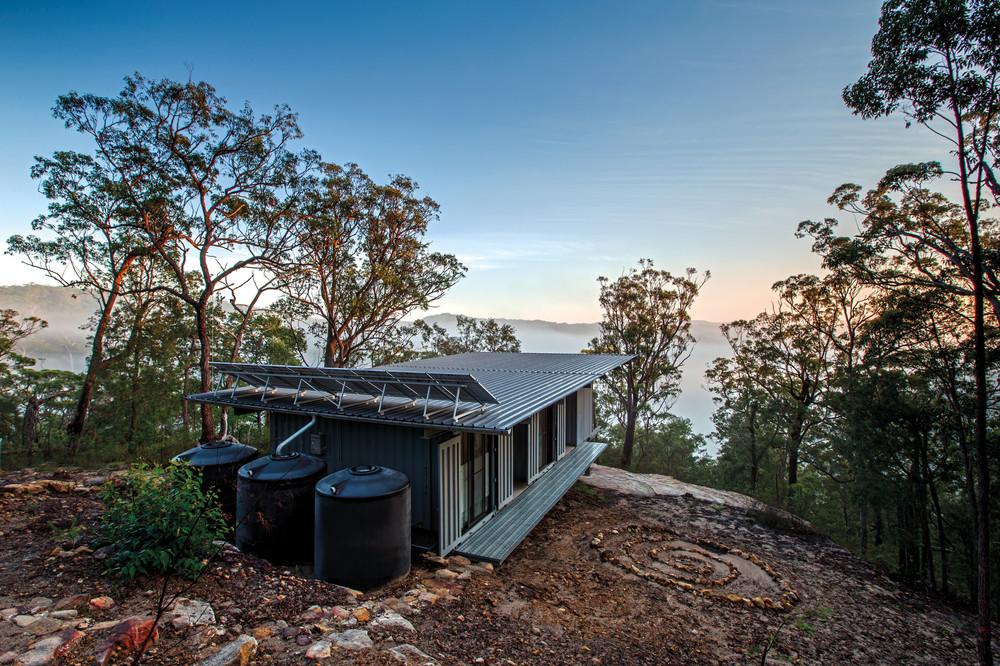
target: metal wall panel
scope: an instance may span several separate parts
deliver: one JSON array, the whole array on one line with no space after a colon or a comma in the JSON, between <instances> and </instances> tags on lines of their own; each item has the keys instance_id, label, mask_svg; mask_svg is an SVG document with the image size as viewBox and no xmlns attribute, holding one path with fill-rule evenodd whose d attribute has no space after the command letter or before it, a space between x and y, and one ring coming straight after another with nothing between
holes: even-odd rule
<instances>
[{"instance_id":1,"label":"metal wall panel","mask_svg":"<svg viewBox=\"0 0 1000 666\"><path fill-rule=\"evenodd\" d=\"M540 430L541 420L539 413L534 413L531 417L529 430L528 451L528 481L529 483L537 477L539 473L541 464L541 458L540 451L542 443Z\"/></svg>"},{"instance_id":2,"label":"metal wall panel","mask_svg":"<svg viewBox=\"0 0 1000 666\"><path fill-rule=\"evenodd\" d=\"M434 510L432 495L434 485L432 475L433 452L430 441L423 437L423 431L413 428L380 424L361 423L320 418L314 428L289 446L289 450L306 454L310 453L310 434L320 434L326 451L325 456L329 472L357 465L379 465L397 470L407 475L411 484L411 521L414 526L434 530ZM304 416L272 413L270 418L272 446L294 432L309 420Z\"/></svg>"},{"instance_id":3,"label":"metal wall panel","mask_svg":"<svg viewBox=\"0 0 1000 666\"><path fill-rule=\"evenodd\" d=\"M498 437L498 506L502 507L513 498L513 434L506 434Z\"/></svg>"},{"instance_id":4,"label":"metal wall panel","mask_svg":"<svg viewBox=\"0 0 1000 666\"><path fill-rule=\"evenodd\" d=\"M455 545L461 536L459 501L460 486L459 471L461 460L461 436L441 442L438 446L438 467L439 473L438 496L439 516L438 527L439 555L446 555Z\"/></svg>"},{"instance_id":5,"label":"metal wall panel","mask_svg":"<svg viewBox=\"0 0 1000 666\"><path fill-rule=\"evenodd\" d=\"M577 442L578 444L588 440L593 433L593 425L594 395L592 386L588 386L577 390Z\"/></svg>"},{"instance_id":6,"label":"metal wall panel","mask_svg":"<svg viewBox=\"0 0 1000 666\"><path fill-rule=\"evenodd\" d=\"M563 400L558 403L556 411L556 458L557 460L565 454L567 441L566 438L567 433L566 422L567 410L566 405L566 401Z\"/></svg>"}]
</instances>

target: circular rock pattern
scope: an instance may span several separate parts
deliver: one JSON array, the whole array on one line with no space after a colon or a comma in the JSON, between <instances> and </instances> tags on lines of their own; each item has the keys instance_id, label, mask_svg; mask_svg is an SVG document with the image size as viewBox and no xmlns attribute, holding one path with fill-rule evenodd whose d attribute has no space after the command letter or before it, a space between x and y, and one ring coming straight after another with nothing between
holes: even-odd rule
<instances>
[{"instance_id":1,"label":"circular rock pattern","mask_svg":"<svg viewBox=\"0 0 1000 666\"><path fill-rule=\"evenodd\" d=\"M650 582L708 598L743 606L775 611L788 611L799 601L799 595L783 577L766 562L754 554L706 539L684 540L668 530L653 526L629 525L624 528L598 532L590 542L602 560ZM753 572L754 576L744 576L744 572Z\"/></svg>"}]
</instances>

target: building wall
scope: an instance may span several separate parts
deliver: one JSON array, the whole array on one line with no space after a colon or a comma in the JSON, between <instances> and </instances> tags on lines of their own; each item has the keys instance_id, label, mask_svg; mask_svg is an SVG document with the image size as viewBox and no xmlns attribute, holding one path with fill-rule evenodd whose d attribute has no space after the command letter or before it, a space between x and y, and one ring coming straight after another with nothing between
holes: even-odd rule
<instances>
[{"instance_id":1,"label":"building wall","mask_svg":"<svg viewBox=\"0 0 1000 666\"><path fill-rule=\"evenodd\" d=\"M439 512L440 482L439 466L441 462L439 444L454 434L445 430L432 431L410 427L319 418L315 427L290 445L289 449L325 458L329 472L356 465L376 464L398 470L407 475L411 484L412 512L411 518L413 526L437 533L441 525ZM501 506L512 498L514 483L535 480L542 471L541 447L548 444L540 430L541 420L537 413L522 426L517 438L508 435L498 438L497 499ZM593 391L590 386L576 392L574 409L568 409L565 401L552 411L560 437L557 452L561 457L567 445L574 445L587 440L593 432ZM307 416L271 413L269 417L272 447L307 423ZM514 440L527 437L527 447L516 445ZM567 427L566 420L575 417L575 427Z\"/></svg>"},{"instance_id":2,"label":"building wall","mask_svg":"<svg viewBox=\"0 0 1000 666\"><path fill-rule=\"evenodd\" d=\"M436 466L436 442L424 436L426 431L418 428L337 420L320 418L313 428L291 445L288 449L325 458L329 472L357 465L378 465L401 471L409 478L411 485L411 518L413 526L436 531L433 473ZM270 427L273 446L308 422L308 417L275 413L270 414Z\"/></svg>"},{"instance_id":3,"label":"building wall","mask_svg":"<svg viewBox=\"0 0 1000 666\"><path fill-rule=\"evenodd\" d=\"M576 415L577 419L576 434L576 443L578 444L587 441L593 433L594 401L594 394L592 386L588 386L578 391L576 399L577 404Z\"/></svg>"}]
</instances>

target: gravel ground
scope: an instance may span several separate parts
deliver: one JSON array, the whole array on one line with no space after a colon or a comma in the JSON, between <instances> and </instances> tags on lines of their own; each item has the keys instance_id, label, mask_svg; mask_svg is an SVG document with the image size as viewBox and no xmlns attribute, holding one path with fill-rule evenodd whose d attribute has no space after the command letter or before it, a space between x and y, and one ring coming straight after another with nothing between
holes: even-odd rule
<instances>
[{"instance_id":1,"label":"gravel ground","mask_svg":"<svg viewBox=\"0 0 1000 666\"><path fill-rule=\"evenodd\" d=\"M169 581L168 592L210 605L215 621L190 625L167 613L144 663L185 665L209 657L242 635L255 637L251 663L276 664L305 663L307 651L328 663L396 664L407 654L409 663L458 663L731 664L764 663L970 664L976 660L972 617L939 601L906 590L825 538L794 521L767 521L785 526L785 532L759 524L745 506L708 493L638 491L640 475L611 479L597 471L592 485L578 484L495 573L457 558L446 561L420 560L407 578L361 597L227 548L197 584ZM65 634L67 643L55 661L71 664L93 664L120 620L152 614L163 581L146 578L126 587L102 575L102 562L88 550L100 512L95 473L69 472L39 474L28 471L0 475L0 486L54 478L63 483L30 494L0 491L0 607L17 613L0 621L0 661L21 659L38 641ZM337 640L362 632L371 640L371 647L338 647ZM34 630L14 623L23 616L47 619ZM78 610L76 617L52 616L56 605ZM115 601L111 608L99 608L89 602L103 595ZM108 663L129 663L130 656L120 648Z\"/></svg>"}]
</instances>

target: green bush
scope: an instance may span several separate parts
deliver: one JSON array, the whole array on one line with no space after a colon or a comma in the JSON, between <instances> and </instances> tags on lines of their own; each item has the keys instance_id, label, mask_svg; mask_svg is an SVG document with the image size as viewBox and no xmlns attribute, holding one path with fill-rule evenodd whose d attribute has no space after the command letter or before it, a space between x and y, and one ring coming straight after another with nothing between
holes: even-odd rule
<instances>
[{"instance_id":1,"label":"green bush","mask_svg":"<svg viewBox=\"0 0 1000 666\"><path fill-rule=\"evenodd\" d=\"M213 542L226 534L226 523L214 492L203 493L197 471L185 464L172 463L165 466L134 465L122 479L110 482L103 491L102 498L106 506L101 525L103 538L112 549L107 561L109 572L130 580L139 575L160 574L196 578L203 568L205 559L216 551Z\"/></svg>"}]
</instances>

